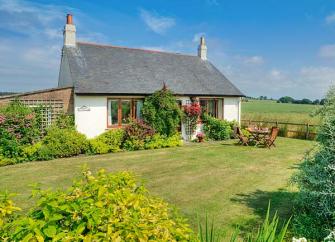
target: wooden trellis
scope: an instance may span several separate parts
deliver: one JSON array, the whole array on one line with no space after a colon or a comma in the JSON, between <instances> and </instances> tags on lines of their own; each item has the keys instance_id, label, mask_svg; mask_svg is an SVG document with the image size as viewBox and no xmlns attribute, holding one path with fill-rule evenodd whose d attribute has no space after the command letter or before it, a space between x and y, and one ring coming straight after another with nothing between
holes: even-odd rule
<instances>
[{"instance_id":1,"label":"wooden trellis","mask_svg":"<svg viewBox=\"0 0 335 242\"><path fill-rule=\"evenodd\" d=\"M64 112L64 104L62 100L20 100L20 102L29 107L36 108L40 108L42 120L41 121L41 129L43 130L48 127L56 120L58 116Z\"/></svg>"}]
</instances>

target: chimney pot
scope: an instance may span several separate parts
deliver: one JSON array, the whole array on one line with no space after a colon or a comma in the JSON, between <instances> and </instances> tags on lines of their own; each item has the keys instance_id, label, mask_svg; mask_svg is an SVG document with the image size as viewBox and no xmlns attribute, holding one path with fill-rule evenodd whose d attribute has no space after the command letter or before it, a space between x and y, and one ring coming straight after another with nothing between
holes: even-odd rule
<instances>
[{"instance_id":1,"label":"chimney pot","mask_svg":"<svg viewBox=\"0 0 335 242\"><path fill-rule=\"evenodd\" d=\"M73 18L72 14L67 14L67 20L66 25L65 25L63 34L64 38L64 46L75 47L76 45L76 28L74 24L73 23Z\"/></svg>"},{"instance_id":2,"label":"chimney pot","mask_svg":"<svg viewBox=\"0 0 335 242\"><path fill-rule=\"evenodd\" d=\"M72 25L73 23L73 18L72 14L67 14L67 22L65 23L70 24Z\"/></svg>"},{"instance_id":3,"label":"chimney pot","mask_svg":"<svg viewBox=\"0 0 335 242\"><path fill-rule=\"evenodd\" d=\"M207 60L207 47L205 43L205 39L203 35L200 39L200 43L198 49L198 56L203 60Z\"/></svg>"}]
</instances>

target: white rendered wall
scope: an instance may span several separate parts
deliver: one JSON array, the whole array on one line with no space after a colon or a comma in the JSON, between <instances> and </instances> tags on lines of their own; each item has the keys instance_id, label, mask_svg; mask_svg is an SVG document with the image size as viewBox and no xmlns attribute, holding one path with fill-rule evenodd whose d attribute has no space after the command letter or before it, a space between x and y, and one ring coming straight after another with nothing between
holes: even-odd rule
<instances>
[{"instance_id":1,"label":"white rendered wall","mask_svg":"<svg viewBox=\"0 0 335 242\"><path fill-rule=\"evenodd\" d=\"M241 98L239 97L225 97L224 100L224 119L230 121L234 121L234 120L240 123L241 103Z\"/></svg>"},{"instance_id":2,"label":"white rendered wall","mask_svg":"<svg viewBox=\"0 0 335 242\"><path fill-rule=\"evenodd\" d=\"M92 138L106 131L107 127L107 96L82 96L74 95L75 117L75 124L77 129L80 133L85 134L88 138Z\"/></svg>"}]
</instances>

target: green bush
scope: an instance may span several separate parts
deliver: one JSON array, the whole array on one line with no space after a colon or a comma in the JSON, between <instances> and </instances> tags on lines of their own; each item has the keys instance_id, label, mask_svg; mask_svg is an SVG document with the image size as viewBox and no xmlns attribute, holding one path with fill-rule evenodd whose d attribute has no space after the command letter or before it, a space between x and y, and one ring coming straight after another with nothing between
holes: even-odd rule
<instances>
[{"instance_id":1,"label":"green bush","mask_svg":"<svg viewBox=\"0 0 335 242\"><path fill-rule=\"evenodd\" d=\"M146 97L142 110L142 116L145 122L150 125L159 133L163 135L170 136L176 133L182 119L183 113L178 105L175 97L171 91L164 87L162 90L157 91L150 96Z\"/></svg>"},{"instance_id":2,"label":"green bush","mask_svg":"<svg viewBox=\"0 0 335 242\"><path fill-rule=\"evenodd\" d=\"M145 142L144 147L146 149L156 149L170 147L182 146L182 141L180 137L180 134L176 134L170 137L167 137L159 134L155 134L151 139L147 139Z\"/></svg>"},{"instance_id":3,"label":"green bush","mask_svg":"<svg viewBox=\"0 0 335 242\"><path fill-rule=\"evenodd\" d=\"M232 127L233 123L225 120L221 120L213 117L206 114L204 114L202 119L204 124L203 127L206 137L213 140L226 140L230 138L233 131Z\"/></svg>"},{"instance_id":4,"label":"green bush","mask_svg":"<svg viewBox=\"0 0 335 242\"><path fill-rule=\"evenodd\" d=\"M24 105L18 101L13 101L8 105L0 108L0 152L1 160L0 164L7 164L18 163L24 161L22 157L22 151L23 147L29 145L33 144L39 140L41 135L40 129L41 117L37 111Z\"/></svg>"},{"instance_id":5,"label":"green bush","mask_svg":"<svg viewBox=\"0 0 335 242\"><path fill-rule=\"evenodd\" d=\"M154 134L155 134L155 130L149 125L143 122L144 121L135 120L131 120L130 124L125 127L125 132L124 141L122 145L125 150L131 150L129 151L136 150L141 150L145 148L145 141L151 139Z\"/></svg>"},{"instance_id":6,"label":"green bush","mask_svg":"<svg viewBox=\"0 0 335 242\"><path fill-rule=\"evenodd\" d=\"M121 150L121 146L124 138L125 133L123 129L111 129L113 130L108 130L108 131L89 141L89 153L94 154L103 154L113 152L117 152Z\"/></svg>"},{"instance_id":7,"label":"green bush","mask_svg":"<svg viewBox=\"0 0 335 242\"><path fill-rule=\"evenodd\" d=\"M25 161L29 161L40 160L40 153L42 146L42 142L39 142L33 145L30 145L23 147L21 155L22 157Z\"/></svg>"},{"instance_id":8,"label":"green bush","mask_svg":"<svg viewBox=\"0 0 335 242\"><path fill-rule=\"evenodd\" d=\"M16 218L10 219L3 219L3 226L0 226L0 236L2 240L9 241L195 241L196 237L184 219L165 202L158 198L151 196L144 187L136 182L133 175L125 172L114 174L107 174L101 170L95 177L89 171L85 171L82 179L76 182L66 191L36 190L34 195L39 198L28 214L18 214ZM11 203L6 200L0 202L0 207L5 206L7 211L13 211Z\"/></svg>"},{"instance_id":9,"label":"green bush","mask_svg":"<svg viewBox=\"0 0 335 242\"><path fill-rule=\"evenodd\" d=\"M85 135L81 134L73 129L60 129L54 126L49 128L46 135L42 140L42 144L43 150L44 155L55 158L68 157L80 154L86 152L88 148L88 142Z\"/></svg>"},{"instance_id":10,"label":"green bush","mask_svg":"<svg viewBox=\"0 0 335 242\"><path fill-rule=\"evenodd\" d=\"M68 129L75 128L74 115L68 115L70 114L61 113L57 118L54 124L57 127L61 129Z\"/></svg>"},{"instance_id":11,"label":"green bush","mask_svg":"<svg viewBox=\"0 0 335 242\"><path fill-rule=\"evenodd\" d=\"M300 189L295 206L295 214L293 222L295 233L321 242L335 226L335 188L334 184L335 178L335 94L335 86L329 92L326 99L325 106L319 110L322 118L322 123L317 137L318 145L314 150L307 154L297 173L293 179Z\"/></svg>"}]
</instances>

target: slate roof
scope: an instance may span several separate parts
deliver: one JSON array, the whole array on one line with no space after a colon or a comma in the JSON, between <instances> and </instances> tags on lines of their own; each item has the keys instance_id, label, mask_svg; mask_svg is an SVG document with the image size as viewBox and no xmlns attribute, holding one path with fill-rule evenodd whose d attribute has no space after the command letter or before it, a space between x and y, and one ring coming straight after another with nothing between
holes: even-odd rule
<instances>
[{"instance_id":1,"label":"slate roof","mask_svg":"<svg viewBox=\"0 0 335 242\"><path fill-rule=\"evenodd\" d=\"M100 45L85 43L77 43L77 47L64 47L62 56L66 56L74 88L75 94L136 94L143 95L150 94L157 90L162 88L164 82L175 94L182 95L217 96L244 96L215 66L208 61L202 60L197 56L146 50Z\"/></svg>"}]
</instances>

